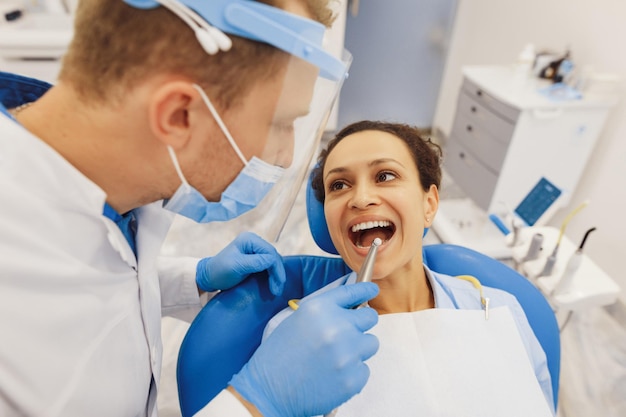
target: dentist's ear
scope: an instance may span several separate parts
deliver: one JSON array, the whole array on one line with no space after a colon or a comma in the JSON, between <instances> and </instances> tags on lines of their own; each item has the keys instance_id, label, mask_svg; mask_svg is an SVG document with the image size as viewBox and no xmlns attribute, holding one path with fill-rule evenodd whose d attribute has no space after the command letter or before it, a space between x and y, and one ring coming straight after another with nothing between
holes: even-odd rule
<instances>
[{"instance_id":1,"label":"dentist's ear","mask_svg":"<svg viewBox=\"0 0 626 417\"><path fill-rule=\"evenodd\" d=\"M185 146L191 137L191 130L190 115L193 110L201 108L197 105L202 102L200 96L191 83L177 80L168 82L160 86L153 92L149 98L149 125L152 132L158 139L166 145L178 149Z\"/></svg>"}]
</instances>

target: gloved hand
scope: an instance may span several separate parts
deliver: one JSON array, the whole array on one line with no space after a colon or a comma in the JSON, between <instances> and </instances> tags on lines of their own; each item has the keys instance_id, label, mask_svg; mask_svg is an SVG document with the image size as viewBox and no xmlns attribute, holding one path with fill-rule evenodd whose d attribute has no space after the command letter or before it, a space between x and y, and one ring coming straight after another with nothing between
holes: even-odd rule
<instances>
[{"instance_id":1,"label":"gloved hand","mask_svg":"<svg viewBox=\"0 0 626 417\"><path fill-rule=\"evenodd\" d=\"M196 282L199 288L205 291L223 290L233 287L241 282L249 275L253 273L268 270L270 285L270 291L275 295L282 294L286 278L282 257L273 246L254 233L246 232L241 234L232 242L215 256L201 259L197 265L196 276Z\"/></svg>"},{"instance_id":2,"label":"gloved hand","mask_svg":"<svg viewBox=\"0 0 626 417\"><path fill-rule=\"evenodd\" d=\"M378 295L378 286L373 283L359 283L339 287L320 294L302 302L297 310L278 326L274 331L259 347L246 365L230 380L230 385L257 408L265 417L304 416L320 415L329 412L362 390L369 377L369 369L364 362L378 350L378 339L373 335L364 333L378 322L377 312L370 308L350 309Z\"/></svg>"}]
</instances>

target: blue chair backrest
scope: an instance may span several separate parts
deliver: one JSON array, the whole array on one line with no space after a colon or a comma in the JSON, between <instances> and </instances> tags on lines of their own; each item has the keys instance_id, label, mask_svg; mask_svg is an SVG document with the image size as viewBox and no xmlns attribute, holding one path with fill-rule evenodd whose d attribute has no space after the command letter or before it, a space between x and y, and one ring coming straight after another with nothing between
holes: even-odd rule
<instances>
[{"instance_id":1,"label":"blue chair backrest","mask_svg":"<svg viewBox=\"0 0 626 417\"><path fill-rule=\"evenodd\" d=\"M249 359L260 343L265 325L277 313L286 307L289 300L309 294L351 271L341 258L310 256L286 256L284 262L288 279L283 294L278 297L273 296L269 290L267 273L254 274L235 288L221 292L211 299L195 318L183 340L179 353L177 368L177 381L182 415L186 417L194 414L225 388L234 374L238 372Z\"/></svg>"},{"instance_id":2,"label":"blue chair backrest","mask_svg":"<svg viewBox=\"0 0 626 417\"><path fill-rule=\"evenodd\" d=\"M351 271L340 257L305 256L285 256L285 266L288 279L284 293L278 297L273 296L269 290L266 273L255 274L235 288L220 293L208 302L192 323L180 348L177 369L177 378L181 410L184 417L193 415L226 387L232 376L240 370L260 344L265 325L278 312L287 306L288 300L305 296ZM442 244L424 246L424 261L432 270L450 275L474 275L484 285L505 290L515 295L525 312L530 324L546 354L552 380L555 409L557 402L560 362L560 344L559 331L555 316L545 298L533 285L517 272L498 261L472 250L455 245ZM336 253L328 232L321 203L316 200L309 185L307 192L307 207L309 223L314 239L320 248L330 253Z\"/></svg>"}]
</instances>

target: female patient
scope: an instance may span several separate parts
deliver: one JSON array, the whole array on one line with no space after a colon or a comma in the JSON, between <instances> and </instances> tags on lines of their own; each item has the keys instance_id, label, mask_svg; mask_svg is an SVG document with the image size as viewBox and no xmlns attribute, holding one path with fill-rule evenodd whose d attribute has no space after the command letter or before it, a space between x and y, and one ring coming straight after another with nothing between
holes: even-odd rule
<instances>
[{"instance_id":1,"label":"female patient","mask_svg":"<svg viewBox=\"0 0 626 417\"><path fill-rule=\"evenodd\" d=\"M424 313L429 314L426 323L441 319L431 313L455 310L479 310L483 307L479 290L470 282L430 271L422 262L422 240L425 228L431 227L439 202L438 189L441 178L440 161L441 149L429 140L423 140L418 129L402 124L362 121L343 128L321 153L311 180L317 199L323 202L325 215L332 241L345 262L354 271L358 271L374 239L379 237L383 243L378 249L373 278L380 288L380 294L368 304L380 314L379 326L385 325L387 318L394 331L400 326L400 344L431 343L412 339L406 327L406 340L402 335L408 322L424 319ZM509 306L517 332L521 337L521 359L530 362L528 368L539 397L545 396L549 412L553 412L551 383L545 355L534 335L518 302L512 295L496 289L482 287L483 295L490 298L490 307ZM371 378L363 392L340 408L339 415L357 415L348 412L351 403L357 403L355 410L375 416L376 401L386 415L398 415L390 407L404 408L394 396L373 398L370 382L383 391L401 391L389 378L413 385L415 376L399 375L405 372L401 364L392 376L385 373L390 364L381 364L377 354L370 362ZM461 354L466 347L465 341L454 338L457 330L444 324L439 327L445 345L462 343L453 347ZM447 415L446 405L433 400L421 413L415 409L405 415ZM460 369L438 369L434 373L448 374L449 381L462 378ZM266 334L290 312L284 310L271 321L266 330ZM490 415L487 411L482 414L482 400L476 399L477 409L463 415ZM451 402L460 401L465 392L446 393ZM352 274L328 286L339 285L355 280ZM378 338L383 352L388 333L378 334ZM382 383L375 383L377 373L385 376ZM412 362L413 350L401 361ZM360 409L358 403L363 395L369 395ZM399 401L413 404L405 394ZM430 358L416 358L428 365ZM481 375L474 375L472 381L481 381ZM491 375L490 384L499 384ZM452 354L448 363L456 363ZM471 356L465 363L471 363L475 356ZM421 398L417 403L421 405L425 402ZM483 369L491 367L486 362ZM434 380L442 375L433 375Z\"/></svg>"}]
</instances>

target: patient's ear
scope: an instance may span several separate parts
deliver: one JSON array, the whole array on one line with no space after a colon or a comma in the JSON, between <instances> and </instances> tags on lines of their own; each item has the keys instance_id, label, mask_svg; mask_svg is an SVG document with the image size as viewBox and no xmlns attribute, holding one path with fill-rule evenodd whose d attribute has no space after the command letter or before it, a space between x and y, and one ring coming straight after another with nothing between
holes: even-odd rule
<instances>
[{"instance_id":1,"label":"patient's ear","mask_svg":"<svg viewBox=\"0 0 626 417\"><path fill-rule=\"evenodd\" d=\"M438 189L436 185L432 184L424 196L424 226L429 227L431 226L438 209L439 199Z\"/></svg>"}]
</instances>

